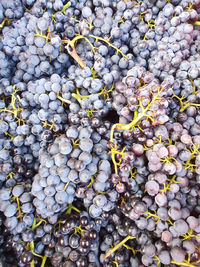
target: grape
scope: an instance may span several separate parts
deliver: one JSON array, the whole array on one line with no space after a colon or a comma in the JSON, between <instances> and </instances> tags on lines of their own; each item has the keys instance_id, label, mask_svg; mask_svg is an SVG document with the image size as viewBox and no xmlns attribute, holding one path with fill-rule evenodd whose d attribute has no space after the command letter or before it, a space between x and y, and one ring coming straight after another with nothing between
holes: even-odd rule
<instances>
[{"instance_id":1,"label":"grape","mask_svg":"<svg viewBox=\"0 0 200 267\"><path fill-rule=\"evenodd\" d=\"M86 17L90 17L92 13L91 9L89 7L85 7L82 9L82 13L83 17L88 18Z\"/></svg>"},{"instance_id":2,"label":"grape","mask_svg":"<svg viewBox=\"0 0 200 267\"><path fill-rule=\"evenodd\" d=\"M8 131L9 126L8 125L5 121L1 121L0 124L0 129L1 129L0 133L3 134L3 133Z\"/></svg>"},{"instance_id":3,"label":"grape","mask_svg":"<svg viewBox=\"0 0 200 267\"><path fill-rule=\"evenodd\" d=\"M144 213L146 210L146 205L142 202L136 202L133 207L135 212L140 215Z\"/></svg>"},{"instance_id":4,"label":"grape","mask_svg":"<svg viewBox=\"0 0 200 267\"><path fill-rule=\"evenodd\" d=\"M194 230L197 229L195 228L199 226L199 222L198 219L193 216L189 216L189 218L188 216L186 220L189 225L190 228Z\"/></svg>"},{"instance_id":5,"label":"grape","mask_svg":"<svg viewBox=\"0 0 200 267\"><path fill-rule=\"evenodd\" d=\"M78 175L77 171L73 170L71 170L68 175L68 179L73 182L75 182L78 177Z\"/></svg>"},{"instance_id":6,"label":"grape","mask_svg":"<svg viewBox=\"0 0 200 267\"><path fill-rule=\"evenodd\" d=\"M92 157L90 153L88 152L82 152L79 156L79 160L84 161L86 165L90 164L92 160Z\"/></svg>"},{"instance_id":7,"label":"grape","mask_svg":"<svg viewBox=\"0 0 200 267\"><path fill-rule=\"evenodd\" d=\"M170 264L171 261L169 253L167 250L162 250L159 254L159 256L158 256L162 264L166 264L164 265Z\"/></svg>"},{"instance_id":8,"label":"grape","mask_svg":"<svg viewBox=\"0 0 200 267\"><path fill-rule=\"evenodd\" d=\"M135 222L138 228L143 230L146 229L147 225L147 220L145 218L141 218Z\"/></svg>"},{"instance_id":9,"label":"grape","mask_svg":"<svg viewBox=\"0 0 200 267\"><path fill-rule=\"evenodd\" d=\"M79 144L81 149L84 151L89 152L92 150L93 144L92 140L85 138L84 138L80 140L80 144Z\"/></svg>"},{"instance_id":10,"label":"grape","mask_svg":"<svg viewBox=\"0 0 200 267\"><path fill-rule=\"evenodd\" d=\"M159 190L159 186L157 182L153 181L148 181L145 186L146 189L149 195L153 196L157 194Z\"/></svg>"},{"instance_id":11,"label":"grape","mask_svg":"<svg viewBox=\"0 0 200 267\"><path fill-rule=\"evenodd\" d=\"M165 163L163 167L164 171L168 173L169 175L173 175L176 171L176 167L175 164L171 163Z\"/></svg>"},{"instance_id":12,"label":"grape","mask_svg":"<svg viewBox=\"0 0 200 267\"><path fill-rule=\"evenodd\" d=\"M174 228L177 233L181 235L185 234L187 233L189 229L188 224L182 219L177 220L174 224Z\"/></svg>"},{"instance_id":13,"label":"grape","mask_svg":"<svg viewBox=\"0 0 200 267\"><path fill-rule=\"evenodd\" d=\"M14 229L17 225L18 221L16 217L14 216L12 217L7 217L5 221L5 225L10 231Z\"/></svg>"},{"instance_id":14,"label":"grape","mask_svg":"<svg viewBox=\"0 0 200 267\"><path fill-rule=\"evenodd\" d=\"M44 193L48 196L53 196L56 192L55 188L51 186L47 186L44 190Z\"/></svg>"},{"instance_id":15,"label":"grape","mask_svg":"<svg viewBox=\"0 0 200 267\"><path fill-rule=\"evenodd\" d=\"M168 151L166 147L161 147L157 150L159 151L156 151L156 155L157 154L159 158L164 158L168 156Z\"/></svg>"},{"instance_id":16,"label":"grape","mask_svg":"<svg viewBox=\"0 0 200 267\"><path fill-rule=\"evenodd\" d=\"M94 205L95 205L100 208L104 208L102 207L105 206L107 202L107 200L105 196L103 195L97 195L93 200Z\"/></svg>"},{"instance_id":17,"label":"grape","mask_svg":"<svg viewBox=\"0 0 200 267\"><path fill-rule=\"evenodd\" d=\"M179 220L180 219L182 214L181 215L181 210L175 207L173 207L169 209L168 213L170 217L174 220Z\"/></svg>"},{"instance_id":18,"label":"grape","mask_svg":"<svg viewBox=\"0 0 200 267\"><path fill-rule=\"evenodd\" d=\"M148 257L153 257L155 254L156 250L154 245L150 243L150 244L145 245L144 247L144 251L145 255L150 256Z\"/></svg>"},{"instance_id":19,"label":"grape","mask_svg":"<svg viewBox=\"0 0 200 267\"><path fill-rule=\"evenodd\" d=\"M61 44L61 40L59 36L53 36L51 39L51 43L55 48L59 48Z\"/></svg>"},{"instance_id":20,"label":"grape","mask_svg":"<svg viewBox=\"0 0 200 267\"><path fill-rule=\"evenodd\" d=\"M166 221L168 218L168 214L167 209L163 207L159 207L157 210L157 213L160 219L164 221Z\"/></svg>"},{"instance_id":21,"label":"grape","mask_svg":"<svg viewBox=\"0 0 200 267\"><path fill-rule=\"evenodd\" d=\"M44 47L45 43L45 39L41 37L35 37L34 40L35 45L39 48L40 48Z\"/></svg>"},{"instance_id":22,"label":"grape","mask_svg":"<svg viewBox=\"0 0 200 267\"><path fill-rule=\"evenodd\" d=\"M9 189L1 189L0 192L0 198L2 201L10 199L10 193L11 193Z\"/></svg>"},{"instance_id":23,"label":"grape","mask_svg":"<svg viewBox=\"0 0 200 267\"><path fill-rule=\"evenodd\" d=\"M30 202L32 198L31 199L31 194L28 192L24 192L20 197L20 199L21 203L25 203Z\"/></svg>"},{"instance_id":24,"label":"grape","mask_svg":"<svg viewBox=\"0 0 200 267\"><path fill-rule=\"evenodd\" d=\"M161 207L165 206L167 203L167 198L165 194L158 193L155 197L155 201L158 206Z\"/></svg>"},{"instance_id":25,"label":"grape","mask_svg":"<svg viewBox=\"0 0 200 267\"><path fill-rule=\"evenodd\" d=\"M191 136L187 134L185 134L180 137L182 138L180 138L182 143L186 144L190 144L191 142Z\"/></svg>"},{"instance_id":26,"label":"grape","mask_svg":"<svg viewBox=\"0 0 200 267\"><path fill-rule=\"evenodd\" d=\"M171 232L167 231L163 231L165 232L162 232L162 238L161 236L162 241L166 242L167 243L171 241L172 241L173 236L172 236Z\"/></svg>"},{"instance_id":27,"label":"grape","mask_svg":"<svg viewBox=\"0 0 200 267\"><path fill-rule=\"evenodd\" d=\"M21 208L23 213L32 213L34 210L33 205L30 203L26 203L22 205Z\"/></svg>"},{"instance_id":28,"label":"grape","mask_svg":"<svg viewBox=\"0 0 200 267\"><path fill-rule=\"evenodd\" d=\"M47 185L50 186L55 186L59 184L60 183L60 179L59 176L55 175L49 175L47 178Z\"/></svg>"},{"instance_id":29,"label":"grape","mask_svg":"<svg viewBox=\"0 0 200 267\"><path fill-rule=\"evenodd\" d=\"M100 171L97 176L96 178L99 182L104 183L108 180L108 176L106 172L104 171Z\"/></svg>"},{"instance_id":30,"label":"grape","mask_svg":"<svg viewBox=\"0 0 200 267\"><path fill-rule=\"evenodd\" d=\"M92 204L89 208L89 213L91 216L91 217L95 218L99 216L100 216L100 215L102 212L101 208L97 207L96 205Z\"/></svg>"},{"instance_id":31,"label":"grape","mask_svg":"<svg viewBox=\"0 0 200 267\"><path fill-rule=\"evenodd\" d=\"M91 174L89 170L86 169L84 170L81 172L80 171L80 175L79 178L82 183L86 183L86 185L89 181L90 183L91 178Z\"/></svg>"},{"instance_id":32,"label":"grape","mask_svg":"<svg viewBox=\"0 0 200 267\"><path fill-rule=\"evenodd\" d=\"M172 259L177 262L182 262L185 258L185 251L182 249L178 247L173 247L170 252Z\"/></svg>"},{"instance_id":33,"label":"grape","mask_svg":"<svg viewBox=\"0 0 200 267\"><path fill-rule=\"evenodd\" d=\"M183 247L187 252L188 253L194 253L195 251L195 247L194 243L190 240L187 240L183 241Z\"/></svg>"},{"instance_id":34,"label":"grape","mask_svg":"<svg viewBox=\"0 0 200 267\"><path fill-rule=\"evenodd\" d=\"M60 167L61 166L65 164L66 164L67 160L67 157L64 155L60 153L59 153L55 155L54 158L54 159L56 166ZM51 161L52 163L53 165L53 161Z\"/></svg>"},{"instance_id":35,"label":"grape","mask_svg":"<svg viewBox=\"0 0 200 267\"><path fill-rule=\"evenodd\" d=\"M9 204L11 205L7 205L4 211L5 216L8 217L12 217L17 211L17 205L15 204Z\"/></svg>"},{"instance_id":36,"label":"grape","mask_svg":"<svg viewBox=\"0 0 200 267\"><path fill-rule=\"evenodd\" d=\"M118 183L116 186L116 191L119 193L124 193L126 189L125 185L122 183Z\"/></svg>"},{"instance_id":37,"label":"grape","mask_svg":"<svg viewBox=\"0 0 200 267\"><path fill-rule=\"evenodd\" d=\"M63 204L67 202L68 198L68 196L66 192L64 192L60 191L62 192L57 192L55 196L56 203L57 201L59 204Z\"/></svg>"},{"instance_id":38,"label":"grape","mask_svg":"<svg viewBox=\"0 0 200 267\"><path fill-rule=\"evenodd\" d=\"M189 160L191 156L190 152L188 151L181 151L179 154L179 156L180 160L185 161Z\"/></svg>"},{"instance_id":39,"label":"grape","mask_svg":"<svg viewBox=\"0 0 200 267\"><path fill-rule=\"evenodd\" d=\"M58 184L55 188L57 192L64 191L64 188L65 184L61 182L61 183ZM67 185L68 185L68 184L67 183Z\"/></svg>"},{"instance_id":40,"label":"grape","mask_svg":"<svg viewBox=\"0 0 200 267\"><path fill-rule=\"evenodd\" d=\"M182 218L185 219L190 215L190 213L188 209L189 208L183 208L182 211Z\"/></svg>"},{"instance_id":41,"label":"grape","mask_svg":"<svg viewBox=\"0 0 200 267\"><path fill-rule=\"evenodd\" d=\"M147 266L151 264L152 264L153 261L152 258L151 258L146 255L142 255L142 259L141 260L144 265Z\"/></svg>"}]
</instances>

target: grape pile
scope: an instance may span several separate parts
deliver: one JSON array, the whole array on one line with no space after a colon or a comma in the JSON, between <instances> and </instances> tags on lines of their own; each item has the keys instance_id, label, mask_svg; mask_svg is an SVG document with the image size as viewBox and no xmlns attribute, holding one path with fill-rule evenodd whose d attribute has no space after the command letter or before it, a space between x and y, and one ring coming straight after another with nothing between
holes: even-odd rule
<instances>
[{"instance_id":1,"label":"grape pile","mask_svg":"<svg viewBox=\"0 0 200 267\"><path fill-rule=\"evenodd\" d=\"M168 267L181 266L200 267L200 80L200 0L194 0L63 0L0 0L0 233L0 266L17 267Z\"/></svg>"}]
</instances>

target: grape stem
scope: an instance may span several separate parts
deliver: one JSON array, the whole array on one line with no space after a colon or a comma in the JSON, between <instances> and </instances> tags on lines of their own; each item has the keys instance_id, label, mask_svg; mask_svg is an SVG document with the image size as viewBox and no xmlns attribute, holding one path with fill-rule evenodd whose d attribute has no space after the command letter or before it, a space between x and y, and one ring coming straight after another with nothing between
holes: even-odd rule
<instances>
[{"instance_id":1,"label":"grape stem","mask_svg":"<svg viewBox=\"0 0 200 267\"><path fill-rule=\"evenodd\" d=\"M192 267L196 267L199 262L200 264L200 260L196 261L197 262L193 262L191 263L185 260L181 262L177 262L173 260L172 259L171 263L174 264L181 266Z\"/></svg>"},{"instance_id":2,"label":"grape stem","mask_svg":"<svg viewBox=\"0 0 200 267\"><path fill-rule=\"evenodd\" d=\"M116 266L116 267L120 266L119 265L117 261L112 261Z\"/></svg>"},{"instance_id":3,"label":"grape stem","mask_svg":"<svg viewBox=\"0 0 200 267\"><path fill-rule=\"evenodd\" d=\"M71 6L71 2L69 0L63 7L61 11L58 11L51 15L52 17L52 21L55 21L55 15L60 12L64 14L65 16L65 13L66 9L70 7Z\"/></svg>"},{"instance_id":4,"label":"grape stem","mask_svg":"<svg viewBox=\"0 0 200 267\"><path fill-rule=\"evenodd\" d=\"M74 97L80 104L81 102L81 100L84 99L88 99L92 96L95 95L99 95L99 96L103 95L105 98L105 96L109 97L109 93L111 93L114 89L114 85L113 83L110 89L106 89L108 88L105 86L100 90L101 91L94 94L86 95L81 95L77 87L76 89L76 93L72 93L72 97Z\"/></svg>"},{"instance_id":5,"label":"grape stem","mask_svg":"<svg viewBox=\"0 0 200 267\"><path fill-rule=\"evenodd\" d=\"M75 48L75 44L78 40L83 39L85 39L89 44L94 54L96 49L92 44L88 38L82 35L79 34L76 36L71 40L62 40L62 42L68 44L64 47L66 48L68 52L81 67L84 68L86 65L83 61L78 55ZM128 59L128 57L118 48L111 43L110 44L109 39L105 39L101 37L93 35L90 35L87 37L95 39L96 43L97 41L101 41L104 42L117 51L117 53L120 53L124 58Z\"/></svg>"},{"instance_id":6,"label":"grape stem","mask_svg":"<svg viewBox=\"0 0 200 267\"><path fill-rule=\"evenodd\" d=\"M41 267L44 267L47 259L47 258L46 254L44 257L43 255L42 264L41 262Z\"/></svg>"},{"instance_id":7,"label":"grape stem","mask_svg":"<svg viewBox=\"0 0 200 267\"><path fill-rule=\"evenodd\" d=\"M82 59L79 57L76 51L75 47L75 43L80 39L85 39L90 45L93 51L94 49L94 48L91 43L88 39L89 38L87 38L82 35L79 35L75 37L71 40L62 40L62 42L68 44L64 47L68 50L67 51L81 67L84 68L86 66Z\"/></svg>"},{"instance_id":8,"label":"grape stem","mask_svg":"<svg viewBox=\"0 0 200 267\"><path fill-rule=\"evenodd\" d=\"M101 37L93 35L89 35L89 37L93 38L97 41L101 41L104 42L117 51L117 53L120 53L124 58L128 59L128 56L127 56L119 49L111 43L110 44L109 39L105 39Z\"/></svg>"},{"instance_id":9,"label":"grape stem","mask_svg":"<svg viewBox=\"0 0 200 267\"><path fill-rule=\"evenodd\" d=\"M73 103L69 100L65 99L58 94L60 93L57 93L57 98L63 102L69 104Z\"/></svg>"},{"instance_id":10,"label":"grape stem","mask_svg":"<svg viewBox=\"0 0 200 267\"><path fill-rule=\"evenodd\" d=\"M153 217L154 219L155 217L155 224L159 223L157 222L161 220L160 219L155 210L153 211L154 213L149 212L148 209L147 210L144 215L145 215L146 219L148 220L148 219Z\"/></svg>"},{"instance_id":11,"label":"grape stem","mask_svg":"<svg viewBox=\"0 0 200 267\"><path fill-rule=\"evenodd\" d=\"M20 219L20 221L22 221L23 215L22 211L21 210L20 202L18 197L13 197L14 201L15 199L17 203L17 208L19 215L16 217Z\"/></svg>"},{"instance_id":12,"label":"grape stem","mask_svg":"<svg viewBox=\"0 0 200 267\"><path fill-rule=\"evenodd\" d=\"M154 261L156 261L156 266L158 267L160 265L160 261L159 257L155 255L153 258Z\"/></svg>"},{"instance_id":13,"label":"grape stem","mask_svg":"<svg viewBox=\"0 0 200 267\"><path fill-rule=\"evenodd\" d=\"M160 99L159 94L160 94L162 90L158 90L158 91L153 97L152 101L144 108L142 105L141 100L140 101L140 105L142 109L141 113L138 114L138 113L137 109L134 113L134 117L132 121L128 124L122 125L124 124L117 123L112 126L110 133L110 140L113 144L114 135L114 131L115 129L124 130L128 130L135 127L140 120L145 116L147 116L146 114L149 109L150 111L151 106L156 102L156 100Z\"/></svg>"},{"instance_id":14,"label":"grape stem","mask_svg":"<svg viewBox=\"0 0 200 267\"><path fill-rule=\"evenodd\" d=\"M199 236L192 233L194 232L193 229L189 229L189 231L185 234L181 235L182 238L181 239L182 241L190 239L193 237L197 238L198 240Z\"/></svg>"},{"instance_id":15,"label":"grape stem","mask_svg":"<svg viewBox=\"0 0 200 267\"><path fill-rule=\"evenodd\" d=\"M43 219L39 219L39 221L40 222L36 223L37 221L35 217L34 216L33 223L31 229L34 230L42 224L43 221L46 225L46 221Z\"/></svg>"},{"instance_id":16,"label":"grape stem","mask_svg":"<svg viewBox=\"0 0 200 267\"><path fill-rule=\"evenodd\" d=\"M184 102L182 101L186 98L184 96L180 97L179 97L175 94L173 94L173 97L177 98L179 100L180 104L180 112L184 112L185 110L186 109L191 106L193 106L197 108L200 106L200 104L196 103L190 102L188 100Z\"/></svg>"},{"instance_id":17,"label":"grape stem","mask_svg":"<svg viewBox=\"0 0 200 267\"><path fill-rule=\"evenodd\" d=\"M20 97L15 95L15 94L20 90L16 89L16 85L13 85L15 86L11 86L13 87L13 91L11 95L11 98L10 105L12 109L6 108L6 107L2 109L0 109L0 113L3 112L7 112L13 114L15 118L16 118L19 125L22 123L20 122L24 123L24 120L19 117L18 118L18 113L24 110L22 109L24 108L20 108L18 105L16 108L16 100L17 98L20 102Z\"/></svg>"},{"instance_id":18,"label":"grape stem","mask_svg":"<svg viewBox=\"0 0 200 267\"><path fill-rule=\"evenodd\" d=\"M195 25L196 25L200 26L200 21L196 21L192 24Z\"/></svg>"},{"instance_id":19,"label":"grape stem","mask_svg":"<svg viewBox=\"0 0 200 267\"><path fill-rule=\"evenodd\" d=\"M7 22L8 25L11 23L12 19L9 19L6 17L5 16L0 24L0 33L4 27L6 22Z\"/></svg>"},{"instance_id":20,"label":"grape stem","mask_svg":"<svg viewBox=\"0 0 200 267\"><path fill-rule=\"evenodd\" d=\"M113 248L109 250L103 258L104 259L106 259L108 257L122 246L129 240L131 239L135 239L137 237L133 236L128 235L128 236L119 243Z\"/></svg>"},{"instance_id":21,"label":"grape stem","mask_svg":"<svg viewBox=\"0 0 200 267\"><path fill-rule=\"evenodd\" d=\"M78 213L82 212L81 211L70 203L66 212L64 213L67 214L71 214L72 210L76 211Z\"/></svg>"}]
</instances>

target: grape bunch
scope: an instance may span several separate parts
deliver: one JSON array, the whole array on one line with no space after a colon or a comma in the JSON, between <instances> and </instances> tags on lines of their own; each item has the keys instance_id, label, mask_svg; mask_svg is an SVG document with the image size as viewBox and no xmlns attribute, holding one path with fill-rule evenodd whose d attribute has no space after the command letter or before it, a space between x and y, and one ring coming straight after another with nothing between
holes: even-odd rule
<instances>
[{"instance_id":1,"label":"grape bunch","mask_svg":"<svg viewBox=\"0 0 200 267\"><path fill-rule=\"evenodd\" d=\"M91 186L96 192L101 194L105 189L109 188L108 180L110 172L110 165L106 151L106 147L107 141L103 139L98 140L98 144L91 136L92 129L89 127L81 127L77 128L72 125L66 131L66 135L61 135L55 139L53 143L48 145L47 149L40 152L39 159L40 164L39 166L38 173L34 176L32 186L31 192L34 197L33 203L36 208L36 212L43 218L48 218L52 223L56 223L57 215L65 210L74 200L75 195L78 197L83 198L84 191ZM90 214L95 217L98 217L101 213L104 206L109 210L109 209L113 208L112 204L107 203L107 198L103 195L98 195L94 196L94 191L84 201L90 205ZM93 176L97 176L94 182ZM92 199L95 204L91 205ZM78 190L77 186L81 186Z\"/></svg>"},{"instance_id":2,"label":"grape bunch","mask_svg":"<svg viewBox=\"0 0 200 267\"><path fill-rule=\"evenodd\" d=\"M99 230L106 225L106 220L101 218L96 219L92 219L87 212L82 212L74 206L70 204L66 212L59 217L58 221L54 224L48 223L42 219L35 219L34 217L33 225L22 233L19 233L10 237L7 241L7 252L11 254L11 250L15 258L10 259L10 263L16 264L16 258L18 261L18 266L25 266L28 264L43 265L48 264L54 266L91 266L89 267L100 266L96 259L98 252Z\"/></svg>"}]
</instances>

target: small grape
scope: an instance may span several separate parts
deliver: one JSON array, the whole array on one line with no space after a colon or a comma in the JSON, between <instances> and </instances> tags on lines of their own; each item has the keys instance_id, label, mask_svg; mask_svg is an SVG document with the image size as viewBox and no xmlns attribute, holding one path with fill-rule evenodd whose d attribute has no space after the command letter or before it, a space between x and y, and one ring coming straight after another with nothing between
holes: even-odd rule
<instances>
[{"instance_id":1,"label":"small grape","mask_svg":"<svg viewBox=\"0 0 200 267\"><path fill-rule=\"evenodd\" d=\"M159 190L159 186L157 182L153 181L149 181L145 184L145 188L148 194L152 196L153 196L157 195Z\"/></svg>"},{"instance_id":2,"label":"small grape","mask_svg":"<svg viewBox=\"0 0 200 267\"><path fill-rule=\"evenodd\" d=\"M185 257L185 251L182 249L178 247L173 247L170 252L172 259L177 262L180 262L184 261Z\"/></svg>"},{"instance_id":3,"label":"small grape","mask_svg":"<svg viewBox=\"0 0 200 267\"><path fill-rule=\"evenodd\" d=\"M171 262L170 255L168 251L166 250L162 250L159 254L158 256L162 264L167 265L169 265Z\"/></svg>"},{"instance_id":4,"label":"small grape","mask_svg":"<svg viewBox=\"0 0 200 267\"><path fill-rule=\"evenodd\" d=\"M93 144L92 140L86 138L82 138L84 139L81 139L79 144L81 149L84 151L89 152L92 150Z\"/></svg>"},{"instance_id":5,"label":"small grape","mask_svg":"<svg viewBox=\"0 0 200 267\"><path fill-rule=\"evenodd\" d=\"M96 205L92 204L89 208L89 213L91 216L91 217L95 218L100 216L102 212L101 208L97 207Z\"/></svg>"},{"instance_id":6,"label":"small grape","mask_svg":"<svg viewBox=\"0 0 200 267\"><path fill-rule=\"evenodd\" d=\"M188 224L182 219L178 219L180 220L175 221L174 226L175 231L179 234L182 235L187 233L189 229Z\"/></svg>"},{"instance_id":7,"label":"small grape","mask_svg":"<svg viewBox=\"0 0 200 267\"><path fill-rule=\"evenodd\" d=\"M189 216L189 218L188 216L186 220L189 225L190 228L194 230L199 226L199 220L193 216Z\"/></svg>"},{"instance_id":8,"label":"small grape","mask_svg":"<svg viewBox=\"0 0 200 267\"><path fill-rule=\"evenodd\" d=\"M7 217L12 217L17 211L17 205L15 204L9 204L11 205L7 205L4 211L4 215Z\"/></svg>"}]
</instances>

